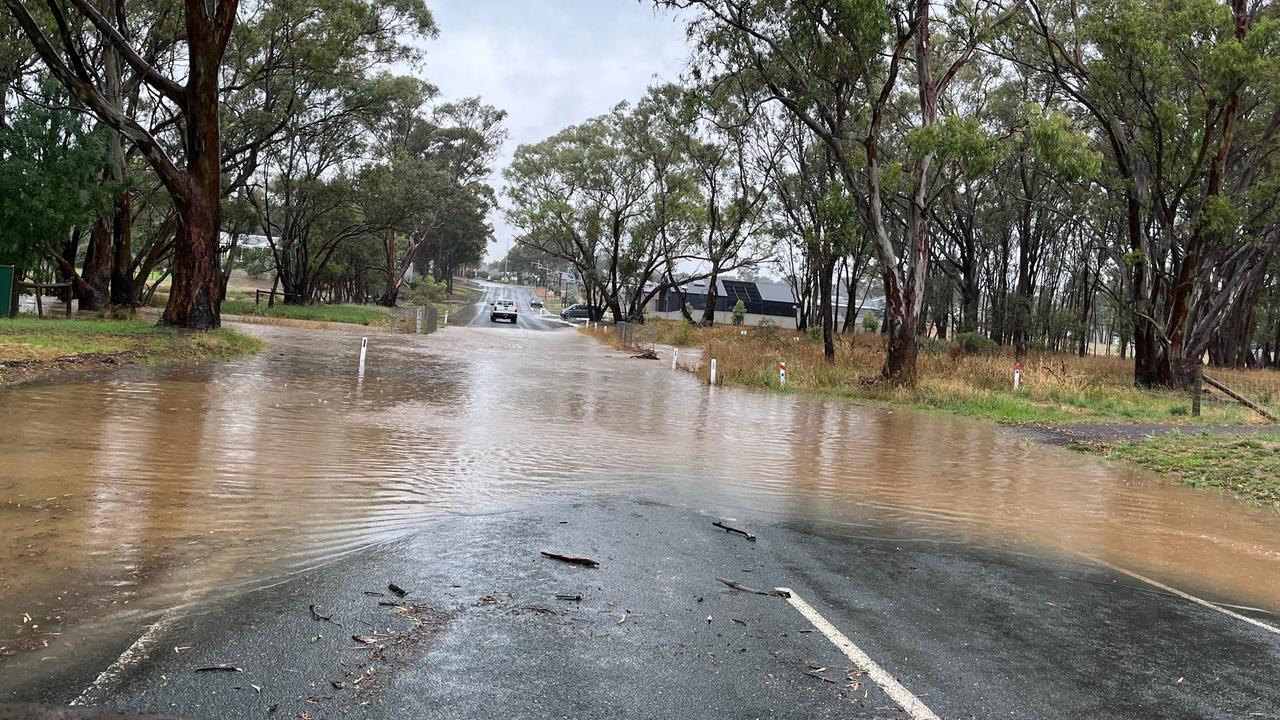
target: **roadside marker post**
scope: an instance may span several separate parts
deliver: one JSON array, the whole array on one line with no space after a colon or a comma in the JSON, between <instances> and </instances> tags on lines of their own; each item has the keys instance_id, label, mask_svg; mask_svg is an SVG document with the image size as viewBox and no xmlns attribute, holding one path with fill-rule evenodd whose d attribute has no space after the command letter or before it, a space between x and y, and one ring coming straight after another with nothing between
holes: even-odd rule
<instances>
[{"instance_id":1,"label":"roadside marker post","mask_svg":"<svg viewBox=\"0 0 1280 720\"><path fill-rule=\"evenodd\" d=\"M416 334L422 334L422 326L423 308L418 308L415 315L415 320Z\"/></svg>"},{"instance_id":2,"label":"roadside marker post","mask_svg":"<svg viewBox=\"0 0 1280 720\"><path fill-rule=\"evenodd\" d=\"M786 371L786 362L779 362L779 379L781 385L785 385L787 380Z\"/></svg>"},{"instance_id":3,"label":"roadside marker post","mask_svg":"<svg viewBox=\"0 0 1280 720\"><path fill-rule=\"evenodd\" d=\"M367 337L362 337L359 359L359 367L358 371L360 375L364 374L366 359L368 341Z\"/></svg>"},{"instance_id":4,"label":"roadside marker post","mask_svg":"<svg viewBox=\"0 0 1280 720\"><path fill-rule=\"evenodd\" d=\"M672 370L677 369L677 362L678 358L679 348L673 348L672 362L671 366Z\"/></svg>"},{"instance_id":5,"label":"roadside marker post","mask_svg":"<svg viewBox=\"0 0 1280 720\"><path fill-rule=\"evenodd\" d=\"M448 323L448 313L447 310L444 314L443 319L443 325L447 327Z\"/></svg>"},{"instance_id":6,"label":"roadside marker post","mask_svg":"<svg viewBox=\"0 0 1280 720\"><path fill-rule=\"evenodd\" d=\"M712 386L716 385L717 379L717 360L713 358L710 365L710 383Z\"/></svg>"},{"instance_id":7,"label":"roadside marker post","mask_svg":"<svg viewBox=\"0 0 1280 720\"><path fill-rule=\"evenodd\" d=\"M1022 365L1020 361L1015 363L1013 374L1013 390L1015 393L1019 391L1022 373Z\"/></svg>"}]
</instances>

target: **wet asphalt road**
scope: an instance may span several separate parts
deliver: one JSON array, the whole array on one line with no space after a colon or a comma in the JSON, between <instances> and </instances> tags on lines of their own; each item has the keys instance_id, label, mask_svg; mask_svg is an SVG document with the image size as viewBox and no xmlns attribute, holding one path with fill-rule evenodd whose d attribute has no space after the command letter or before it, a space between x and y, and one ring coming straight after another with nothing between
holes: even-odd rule
<instances>
[{"instance_id":1,"label":"wet asphalt road","mask_svg":"<svg viewBox=\"0 0 1280 720\"><path fill-rule=\"evenodd\" d=\"M483 300L467 308L460 320L471 327L484 327L496 329L520 329L540 331L562 329L570 326L557 317L532 306L533 296L529 287L496 284L492 283L481 283L480 287L485 293ZM501 320L494 322L489 319L489 304L498 299L512 299L517 303L519 311L516 324Z\"/></svg>"},{"instance_id":2,"label":"wet asphalt road","mask_svg":"<svg viewBox=\"0 0 1280 720\"><path fill-rule=\"evenodd\" d=\"M503 515L443 518L409 539L364 551L271 587L167 619L146 635L146 661L100 683L81 699L118 709L203 717L572 718L890 718L909 717L784 599L735 591L714 580L720 575L754 588L790 587L942 718L1269 718L1280 712L1274 669L1280 666L1280 637L1120 575L1069 559L1034 558L961 544L857 537L799 525L750 525L757 543L718 530L708 515L635 500L585 500ZM48 683L40 700L68 703L96 678L103 659L87 659L82 668ZM594 570L543 558L541 549L588 556L601 562ZM243 672L195 671L219 665L239 667ZM403 599L392 595L389 582L410 591Z\"/></svg>"}]
</instances>

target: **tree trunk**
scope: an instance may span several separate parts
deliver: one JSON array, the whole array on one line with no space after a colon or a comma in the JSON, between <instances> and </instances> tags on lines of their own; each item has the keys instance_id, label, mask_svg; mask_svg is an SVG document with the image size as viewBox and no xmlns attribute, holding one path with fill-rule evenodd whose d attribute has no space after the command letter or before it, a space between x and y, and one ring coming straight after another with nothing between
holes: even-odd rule
<instances>
[{"instance_id":1,"label":"tree trunk","mask_svg":"<svg viewBox=\"0 0 1280 720\"><path fill-rule=\"evenodd\" d=\"M186 87L185 139L188 195L178 200L179 228L175 241L171 291L162 319L165 324L195 330L213 329L220 326L221 270L219 259L221 152L219 118L219 75L222 54L216 22L206 13L203 1L187 0L186 21L189 50L188 83Z\"/></svg>"},{"instance_id":2,"label":"tree trunk","mask_svg":"<svg viewBox=\"0 0 1280 720\"><path fill-rule=\"evenodd\" d=\"M821 269L818 294L821 305L820 312L824 351L824 357L829 362L835 362L835 322L832 298L832 282L836 264L836 260L825 260Z\"/></svg>"},{"instance_id":3,"label":"tree trunk","mask_svg":"<svg viewBox=\"0 0 1280 720\"><path fill-rule=\"evenodd\" d=\"M717 288L719 269L718 264L713 264L710 277L707 280L707 292L705 296L706 300L700 324L705 327L710 327L714 325L716 308L718 303L718 293Z\"/></svg>"},{"instance_id":4,"label":"tree trunk","mask_svg":"<svg viewBox=\"0 0 1280 720\"><path fill-rule=\"evenodd\" d=\"M78 293L82 310L96 311L104 308L108 305L110 297L109 288L112 256L111 218L101 216L95 223L90 233L90 240L82 272L84 285Z\"/></svg>"}]
</instances>

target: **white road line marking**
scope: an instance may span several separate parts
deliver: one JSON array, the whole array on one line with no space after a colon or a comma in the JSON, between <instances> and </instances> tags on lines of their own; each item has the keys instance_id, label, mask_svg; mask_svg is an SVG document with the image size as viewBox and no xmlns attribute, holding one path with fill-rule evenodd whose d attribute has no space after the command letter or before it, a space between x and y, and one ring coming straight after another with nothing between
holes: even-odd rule
<instances>
[{"instance_id":1,"label":"white road line marking","mask_svg":"<svg viewBox=\"0 0 1280 720\"><path fill-rule=\"evenodd\" d=\"M1178 597L1250 624L1270 633L1280 635L1280 629L1270 624L1246 616L1204 599L1192 595L1135 572L1091 556L1086 556L1093 563L1133 578Z\"/></svg>"},{"instance_id":2,"label":"white road line marking","mask_svg":"<svg viewBox=\"0 0 1280 720\"><path fill-rule=\"evenodd\" d=\"M178 613L174 610L170 610L154 623L109 666L99 674L91 684L69 704L73 706L93 704L100 701L103 694L117 684L130 667L146 659L149 655L153 645L158 639L178 619Z\"/></svg>"},{"instance_id":3,"label":"white road line marking","mask_svg":"<svg viewBox=\"0 0 1280 720\"><path fill-rule=\"evenodd\" d=\"M805 618L862 671L882 688L886 694L914 720L942 720L937 715L857 646L846 636L790 589L780 587L776 589L788 593L788 602L800 612Z\"/></svg>"}]
</instances>

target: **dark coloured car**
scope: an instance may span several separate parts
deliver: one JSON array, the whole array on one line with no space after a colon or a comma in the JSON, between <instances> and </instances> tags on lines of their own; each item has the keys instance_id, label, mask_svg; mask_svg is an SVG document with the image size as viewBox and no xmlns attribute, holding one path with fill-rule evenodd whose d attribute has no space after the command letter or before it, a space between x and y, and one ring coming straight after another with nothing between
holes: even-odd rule
<instances>
[{"instance_id":1,"label":"dark coloured car","mask_svg":"<svg viewBox=\"0 0 1280 720\"><path fill-rule=\"evenodd\" d=\"M593 308L587 305L581 304L574 304L564 309L559 315L565 319L582 319L599 320L603 314L602 308Z\"/></svg>"}]
</instances>

